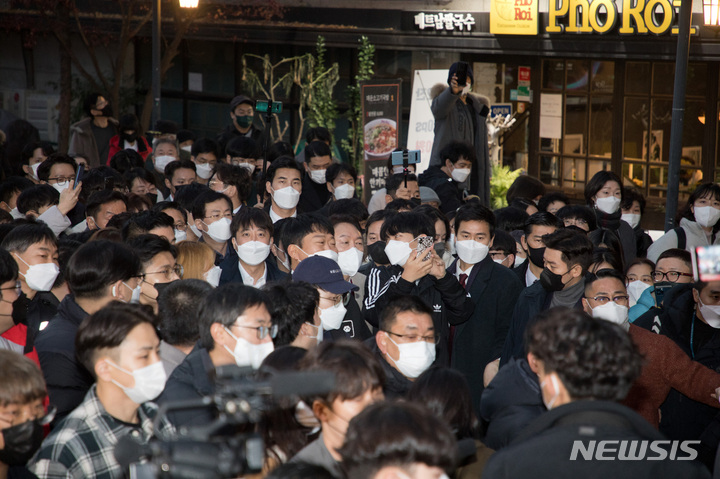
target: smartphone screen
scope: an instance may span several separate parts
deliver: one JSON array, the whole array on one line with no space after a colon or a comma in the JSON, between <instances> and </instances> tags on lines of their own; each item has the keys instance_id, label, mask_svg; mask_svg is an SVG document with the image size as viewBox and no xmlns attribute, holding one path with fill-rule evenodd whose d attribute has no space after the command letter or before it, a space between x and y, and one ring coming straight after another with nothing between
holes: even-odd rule
<instances>
[{"instance_id":1,"label":"smartphone screen","mask_svg":"<svg viewBox=\"0 0 720 479\"><path fill-rule=\"evenodd\" d=\"M716 281L720 281L720 245L714 245L710 246L695 247L696 257L697 278L701 281L705 282Z\"/></svg>"},{"instance_id":2,"label":"smartphone screen","mask_svg":"<svg viewBox=\"0 0 720 479\"><path fill-rule=\"evenodd\" d=\"M459 62L458 65L456 74L457 78L457 84L464 87L467 84L468 68L469 65L465 62Z\"/></svg>"},{"instance_id":3,"label":"smartphone screen","mask_svg":"<svg viewBox=\"0 0 720 479\"><path fill-rule=\"evenodd\" d=\"M80 164L78 167L77 173L75 179L73 189L77 188L78 184L81 180L85 170L84 165Z\"/></svg>"}]
</instances>

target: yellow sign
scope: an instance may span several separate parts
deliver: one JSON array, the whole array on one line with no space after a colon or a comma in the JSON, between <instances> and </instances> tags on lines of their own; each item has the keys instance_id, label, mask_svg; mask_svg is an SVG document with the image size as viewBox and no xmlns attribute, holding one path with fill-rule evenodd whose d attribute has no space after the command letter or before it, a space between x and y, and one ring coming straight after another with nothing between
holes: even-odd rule
<instances>
[{"instance_id":1,"label":"yellow sign","mask_svg":"<svg viewBox=\"0 0 720 479\"><path fill-rule=\"evenodd\" d=\"M615 28L620 21L619 34L647 34L662 35L670 30L672 34L678 34L678 27L675 22L676 13L675 9L680 7L681 0L623 0L622 14L618 12L617 6L613 0L550 0L549 4L547 33L605 33ZM690 33L696 35L697 29L693 26Z\"/></svg>"},{"instance_id":2,"label":"yellow sign","mask_svg":"<svg viewBox=\"0 0 720 479\"><path fill-rule=\"evenodd\" d=\"M538 31L538 0L491 0L490 19L490 34L537 35Z\"/></svg>"}]
</instances>

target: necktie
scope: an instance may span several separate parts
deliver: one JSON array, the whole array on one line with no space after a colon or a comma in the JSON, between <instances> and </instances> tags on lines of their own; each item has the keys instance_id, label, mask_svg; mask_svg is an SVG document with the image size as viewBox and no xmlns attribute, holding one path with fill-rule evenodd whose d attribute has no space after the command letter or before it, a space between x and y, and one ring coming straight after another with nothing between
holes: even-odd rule
<instances>
[{"instance_id":1,"label":"necktie","mask_svg":"<svg viewBox=\"0 0 720 479\"><path fill-rule=\"evenodd\" d=\"M450 326L449 345L449 353L451 359L452 357L452 351L453 341L455 333L455 326ZM466 283L468 275L462 272L459 276L459 282L463 289L466 289Z\"/></svg>"}]
</instances>

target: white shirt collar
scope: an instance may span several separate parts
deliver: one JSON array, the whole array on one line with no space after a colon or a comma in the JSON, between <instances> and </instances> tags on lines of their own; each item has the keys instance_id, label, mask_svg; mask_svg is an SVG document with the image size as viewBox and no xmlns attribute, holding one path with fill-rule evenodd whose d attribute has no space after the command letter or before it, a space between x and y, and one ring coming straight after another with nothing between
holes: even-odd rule
<instances>
[{"instance_id":1,"label":"white shirt collar","mask_svg":"<svg viewBox=\"0 0 720 479\"><path fill-rule=\"evenodd\" d=\"M273 224L282 219L284 218L276 214L271 206L269 210L269 214ZM297 217L297 208L290 217L294 218Z\"/></svg>"},{"instance_id":2,"label":"white shirt collar","mask_svg":"<svg viewBox=\"0 0 720 479\"><path fill-rule=\"evenodd\" d=\"M528 265L526 272L525 278L526 286L530 286L540 279L534 275Z\"/></svg>"},{"instance_id":3,"label":"white shirt collar","mask_svg":"<svg viewBox=\"0 0 720 479\"><path fill-rule=\"evenodd\" d=\"M234 209L232 213L234 214L232 215L236 215L239 212L242 207L242 203L241 205Z\"/></svg>"},{"instance_id":4,"label":"white shirt collar","mask_svg":"<svg viewBox=\"0 0 720 479\"><path fill-rule=\"evenodd\" d=\"M242 263L238 260L238 265L239 269L242 279L243 285L254 287L259 289L266 284L267 278L267 266L263 261L264 268L265 268L263 273L256 283L252 276L243 268Z\"/></svg>"},{"instance_id":5,"label":"white shirt collar","mask_svg":"<svg viewBox=\"0 0 720 479\"><path fill-rule=\"evenodd\" d=\"M460 264L459 259L456 265L456 271L455 275L459 282L459 279L461 274L465 274L469 277L472 270L475 265L471 265L465 270L461 270L460 268Z\"/></svg>"}]
</instances>

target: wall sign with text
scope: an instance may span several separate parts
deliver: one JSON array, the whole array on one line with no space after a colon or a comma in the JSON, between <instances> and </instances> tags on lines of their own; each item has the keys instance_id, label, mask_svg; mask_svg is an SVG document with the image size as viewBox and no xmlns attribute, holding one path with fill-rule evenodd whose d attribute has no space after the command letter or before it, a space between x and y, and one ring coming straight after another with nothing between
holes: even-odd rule
<instances>
[{"instance_id":1,"label":"wall sign with text","mask_svg":"<svg viewBox=\"0 0 720 479\"><path fill-rule=\"evenodd\" d=\"M431 29L429 30L464 31L471 31L475 21L474 16L470 13L452 13L448 12L428 13L421 12L414 16L415 24L420 30Z\"/></svg>"}]
</instances>

